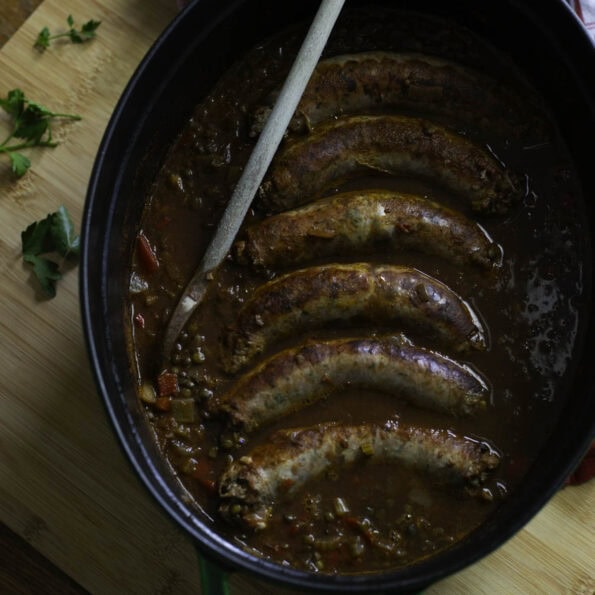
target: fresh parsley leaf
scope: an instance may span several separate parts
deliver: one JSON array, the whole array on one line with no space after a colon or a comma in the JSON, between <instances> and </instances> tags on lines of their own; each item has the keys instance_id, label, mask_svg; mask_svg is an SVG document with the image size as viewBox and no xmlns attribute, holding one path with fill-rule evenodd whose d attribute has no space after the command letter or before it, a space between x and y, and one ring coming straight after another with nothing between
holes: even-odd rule
<instances>
[{"instance_id":1,"label":"fresh parsley leaf","mask_svg":"<svg viewBox=\"0 0 595 595\"><path fill-rule=\"evenodd\" d=\"M52 35L47 27L43 28L38 35L34 47L42 52L46 50L52 41L61 38L68 38L73 44L81 44L95 37L97 29L100 25L102 21L90 20L83 24L80 29L75 28L75 23L72 15L68 15L67 19L68 31L63 32Z\"/></svg>"},{"instance_id":2,"label":"fresh parsley leaf","mask_svg":"<svg viewBox=\"0 0 595 595\"><path fill-rule=\"evenodd\" d=\"M33 271L40 284L43 293L49 298L55 297L56 293L56 282L62 278L58 264L46 258L40 257L35 255L25 254L23 257L25 261L33 266Z\"/></svg>"},{"instance_id":3,"label":"fresh parsley leaf","mask_svg":"<svg viewBox=\"0 0 595 595\"><path fill-rule=\"evenodd\" d=\"M26 139L38 144L49 127L49 120L39 110L29 105L22 113L20 118L16 122L17 125L13 133L14 138Z\"/></svg>"},{"instance_id":4,"label":"fresh parsley leaf","mask_svg":"<svg viewBox=\"0 0 595 595\"><path fill-rule=\"evenodd\" d=\"M26 99L26 109L24 113L29 112L30 115L39 118L49 118L54 117L61 114L56 114L47 108L32 100Z\"/></svg>"},{"instance_id":5,"label":"fresh parsley leaf","mask_svg":"<svg viewBox=\"0 0 595 595\"><path fill-rule=\"evenodd\" d=\"M50 43L50 32L48 27L44 27L39 33L34 44L35 48L41 51L43 51L49 47Z\"/></svg>"},{"instance_id":6,"label":"fresh parsley leaf","mask_svg":"<svg viewBox=\"0 0 595 595\"><path fill-rule=\"evenodd\" d=\"M0 145L0 154L5 153L10 157L13 173L18 177L24 175L31 165L30 160L19 152L23 149L33 147L55 147L57 143L53 142L51 126L52 121L57 118L75 120L81 120L80 116L72 114L55 113L43 106L26 98L23 92L19 89L14 89L8 92L6 98L0 98L0 106L14 119L12 132ZM19 139L23 142L10 143L15 139Z\"/></svg>"},{"instance_id":7,"label":"fresh parsley leaf","mask_svg":"<svg viewBox=\"0 0 595 595\"><path fill-rule=\"evenodd\" d=\"M19 89L14 89L8 92L6 99L0 97L0 106L10 115L16 118L20 116L24 109L25 103L25 97L23 92Z\"/></svg>"},{"instance_id":8,"label":"fresh parsley leaf","mask_svg":"<svg viewBox=\"0 0 595 595\"><path fill-rule=\"evenodd\" d=\"M100 21L90 20L88 22L84 23L79 31L72 29L68 32L70 33L70 38L73 43L83 43L95 37L96 30L101 23Z\"/></svg>"},{"instance_id":9,"label":"fresh parsley leaf","mask_svg":"<svg viewBox=\"0 0 595 595\"><path fill-rule=\"evenodd\" d=\"M11 162L11 168L13 172L17 177L21 177L27 172L31 165L30 160L25 156L20 153L16 152L7 152Z\"/></svg>"},{"instance_id":10,"label":"fresh parsley leaf","mask_svg":"<svg viewBox=\"0 0 595 595\"><path fill-rule=\"evenodd\" d=\"M83 39L79 31L77 31L73 29L72 28L69 32L70 41L75 44L78 44L83 43Z\"/></svg>"},{"instance_id":11,"label":"fresh parsley leaf","mask_svg":"<svg viewBox=\"0 0 595 595\"><path fill-rule=\"evenodd\" d=\"M68 212L64 206L60 206L58 210L51 217L50 229L54 250L59 254L65 258L78 256L80 248L80 238L75 234L74 225Z\"/></svg>"},{"instance_id":12,"label":"fresh parsley leaf","mask_svg":"<svg viewBox=\"0 0 595 595\"><path fill-rule=\"evenodd\" d=\"M21 233L22 251L24 261L33 266L33 273L39 281L43 293L50 298L56 296L56 282L62 277L59 263L41 256L45 254L56 254L65 259L78 257L80 246L79 237L75 234L73 222L65 206L60 206L56 212L48 214L46 218L31 224Z\"/></svg>"},{"instance_id":13,"label":"fresh parsley leaf","mask_svg":"<svg viewBox=\"0 0 595 595\"><path fill-rule=\"evenodd\" d=\"M82 25L81 30L81 34L85 40L95 37L96 31L101 24L101 21L97 21L91 19Z\"/></svg>"},{"instance_id":14,"label":"fresh parsley leaf","mask_svg":"<svg viewBox=\"0 0 595 595\"><path fill-rule=\"evenodd\" d=\"M7 93L7 98L0 98L0 105L10 116L17 117L21 112L24 107L24 96L23 92L19 89L13 89Z\"/></svg>"},{"instance_id":15,"label":"fresh parsley leaf","mask_svg":"<svg viewBox=\"0 0 595 595\"><path fill-rule=\"evenodd\" d=\"M50 236L50 230L53 216L50 213L45 219L34 222L27 227L21 234L22 250L23 254L38 255L52 251L52 246Z\"/></svg>"}]
</instances>

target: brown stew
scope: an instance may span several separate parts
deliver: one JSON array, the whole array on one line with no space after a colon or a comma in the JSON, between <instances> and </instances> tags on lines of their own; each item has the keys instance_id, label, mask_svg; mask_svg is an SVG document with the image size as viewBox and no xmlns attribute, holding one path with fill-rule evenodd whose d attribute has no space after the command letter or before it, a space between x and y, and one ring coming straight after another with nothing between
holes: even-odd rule
<instances>
[{"instance_id":1,"label":"brown stew","mask_svg":"<svg viewBox=\"0 0 595 595\"><path fill-rule=\"evenodd\" d=\"M479 526L512 490L532 463L553 426L564 399L565 376L583 309L581 266L583 255L581 198L573 167L546 111L508 61L470 33L448 23L409 13L382 15L360 11L343 14L325 51L325 57L367 51L415 52L447 59L485 72L523 96L521 120L532 124L513 128L485 126L485 121L465 124L463 118L401 108L398 113L431 119L489 150L522 184L522 200L506 214L480 215L443 186L411 175L366 174L335 186L327 194L352 189L384 188L426 196L477 221L503 250L503 265L490 272L413 250L391 248L382 244L362 254L323 256L297 268L291 261L270 270L241 265L231 255L214 277L206 298L180 337L168 362L161 361L162 334L170 313L207 244L255 141L249 135L254 112L283 81L305 31L301 28L288 31L254 49L223 76L210 95L201 102L170 151L146 201L130 275L130 295L127 313L131 336L131 360L138 376L139 396L162 451L192 498L214 521L222 533L260 556L311 572L340 573L368 572L412 564L456 542ZM489 406L472 416L457 416L421 408L385 391L346 387L248 433L229 426L215 414L217 401L251 366L229 375L222 367L222 339L257 286L294 269L323 264L361 262L413 267L449 286L477 312L488 331L488 350L455 353L413 327L404 332L414 344L440 352L479 373L489 384ZM385 461L369 464L365 458L349 466L335 465L286 497L279 493L265 529L255 530L223 520L220 515L219 480L223 470L269 440L274 431L330 422L381 425L388 423L445 430L481 443L498 455L499 465L474 492L445 482L427 470ZM332 323L275 341L255 362L303 340L399 333L404 329L376 321ZM257 202L245 225L266 217ZM443 92L430 86L419 93L424 93ZM391 111L381 104L374 113Z\"/></svg>"}]
</instances>

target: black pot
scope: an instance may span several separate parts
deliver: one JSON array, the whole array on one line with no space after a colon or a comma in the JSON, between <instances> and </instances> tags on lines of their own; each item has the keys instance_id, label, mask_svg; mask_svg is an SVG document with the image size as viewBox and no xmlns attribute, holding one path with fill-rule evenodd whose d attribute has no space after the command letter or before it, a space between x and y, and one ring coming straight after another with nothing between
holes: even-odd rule
<instances>
[{"instance_id":1,"label":"black pot","mask_svg":"<svg viewBox=\"0 0 595 595\"><path fill-rule=\"evenodd\" d=\"M592 319L585 322L573 360L572 382L565 405L546 445L518 488L479 530L448 550L411 568L362 576L320 576L286 568L252 556L220 536L206 518L183 502L179 485L159 453L137 401L127 355L127 340L123 324L125 295L127 288L127 264L143 199L168 146L191 112L195 104L237 57L264 38L288 24L312 17L319 3L307 1L284 2L282 11L274 0L198 0L187 7L164 32L141 63L117 105L98 152L87 195L82 232L81 304L88 349L96 380L118 438L138 475L161 505L195 539L200 551L223 568L246 570L265 578L303 589L342 592L415 591L465 567L494 550L529 521L563 483L587 449L595 434L595 369L588 354L595 352L595 327ZM585 197L595 196L592 143L595 138L595 46L568 6L560 0L523 1L519 0L460 0L393 1L384 3L449 17L474 30L511 58L551 106L581 178ZM591 259L584 265L584 285L589 304L592 300L593 264ZM590 225L593 229L595 209L591 201L586 206ZM208 592L214 593L223 584L214 582ZM353 1L346 6L369 3Z\"/></svg>"}]
</instances>

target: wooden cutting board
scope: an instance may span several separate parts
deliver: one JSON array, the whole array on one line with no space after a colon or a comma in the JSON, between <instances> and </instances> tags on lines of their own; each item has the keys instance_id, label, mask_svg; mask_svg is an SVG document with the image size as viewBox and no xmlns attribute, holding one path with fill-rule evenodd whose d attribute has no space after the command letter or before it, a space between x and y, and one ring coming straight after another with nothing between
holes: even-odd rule
<instances>
[{"instance_id":1,"label":"wooden cutting board","mask_svg":"<svg viewBox=\"0 0 595 595\"><path fill-rule=\"evenodd\" d=\"M195 594L199 592L198 564L192 542L152 500L123 457L94 386L87 361L80 322L76 268L68 271L59 286L55 300L39 301L29 269L23 265L20 252L20 231L64 203L79 229L86 188L97 148L112 110L125 85L147 49L176 14L175 0L46 0L0 52L0 96L19 86L29 97L57 111L79 113L83 120L58 126L55 137L62 143L55 149L29 151L33 168L21 180L13 181L3 158L0 162L0 337L0 519L89 591L96 593L156 593ZM527 527L490 557L429 589L427 593L592 593L595 589L595 480L587 485L563 489ZM103 21L95 41L81 46L57 42L43 55L31 47L43 26L62 31L69 13L80 23L92 18ZM232 593L257 594L290 592L238 573L232 577ZM0 135L8 131L6 123L0 120Z\"/></svg>"}]
</instances>

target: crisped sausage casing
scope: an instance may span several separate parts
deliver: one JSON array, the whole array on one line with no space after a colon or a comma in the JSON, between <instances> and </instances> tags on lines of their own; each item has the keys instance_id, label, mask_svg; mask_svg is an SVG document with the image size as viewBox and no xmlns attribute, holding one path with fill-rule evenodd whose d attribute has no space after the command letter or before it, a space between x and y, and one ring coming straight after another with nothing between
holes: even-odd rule
<instances>
[{"instance_id":1,"label":"crisped sausage casing","mask_svg":"<svg viewBox=\"0 0 595 595\"><path fill-rule=\"evenodd\" d=\"M277 353L241 377L221 399L218 408L235 427L250 431L304 407L326 396L340 399L342 390L356 388L377 390L411 402L418 406L455 415L473 414L486 407L489 391L486 382L467 366L432 351L415 346L401 337L392 336L376 338L353 338L324 341L311 341Z\"/></svg>"},{"instance_id":2,"label":"crisped sausage casing","mask_svg":"<svg viewBox=\"0 0 595 595\"><path fill-rule=\"evenodd\" d=\"M333 322L361 320L382 325L399 326L424 332L434 339L457 350L472 348L482 349L486 348L486 334L477 316L466 302L446 285L414 268L389 265L373 265L366 263L334 264L298 270L275 279L259 287L241 309L234 325L224 337L224 365L228 371L236 371L277 340Z\"/></svg>"},{"instance_id":3,"label":"crisped sausage casing","mask_svg":"<svg viewBox=\"0 0 595 595\"><path fill-rule=\"evenodd\" d=\"M355 116L340 118L320 126L312 134L288 144L277 154L260 189L259 206L273 212L284 211L319 197L330 188L358 175L372 172L423 177L443 186L464 198L474 210L487 213L506 213L520 198L520 184L513 182L513 175L487 150L464 137L427 120L403 116Z\"/></svg>"},{"instance_id":4,"label":"crisped sausage casing","mask_svg":"<svg viewBox=\"0 0 595 595\"><path fill-rule=\"evenodd\" d=\"M233 249L239 262L270 268L292 266L325 256L360 254L388 244L393 250L411 249L439 256L460 265L472 264L487 269L499 266L502 260L502 251L480 225L456 211L419 196L386 190L365 190L341 193L312 203L303 207L271 216L247 228Z\"/></svg>"},{"instance_id":5,"label":"crisped sausage casing","mask_svg":"<svg viewBox=\"0 0 595 595\"><path fill-rule=\"evenodd\" d=\"M220 512L228 520L256 530L265 529L272 514L275 501L286 494L290 495L311 479L317 477L330 468L353 464L359 460L386 461L410 466L427 472L435 478L474 487L481 484L488 472L498 465L499 457L487 444L458 436L451 431L443 429L429 429L389 422L384 425L366 424L357 425L323 424L307 428L290 429L276 432L270 442L254 448L250 454L231 463L220 479L219 494L221 499Z\"/></svg>"},{"instance_id":6,"label":"crisped sausage casing","mask_svg":"<svg viewBox=\"0 0 595 595\"><path fill-rule=\"evenodd\" d=\"M543 138L545 134L543 122L537 119L527 93L522 95L500 81L476 70L445 59L423 54L374 51L342 55L321 60L314 71L289 126L290 131L301 132L314 128L323 121L345 114L367 113L379 110L414 110L418 113L445 116L463 124L515 137L528 132ZM269 103L256 110L250 134L254 136L260 133L276 99L276 93L269 98Z\"/></svg>"}]
</instances>

